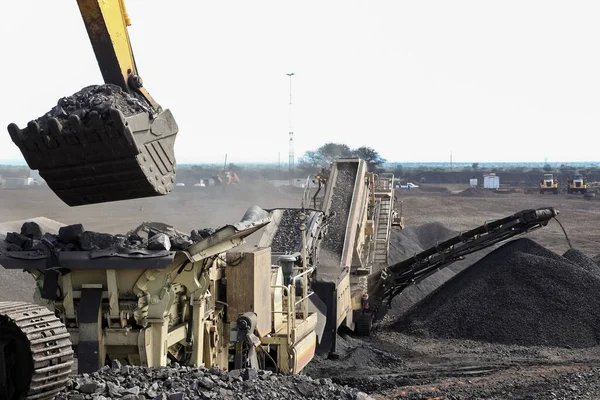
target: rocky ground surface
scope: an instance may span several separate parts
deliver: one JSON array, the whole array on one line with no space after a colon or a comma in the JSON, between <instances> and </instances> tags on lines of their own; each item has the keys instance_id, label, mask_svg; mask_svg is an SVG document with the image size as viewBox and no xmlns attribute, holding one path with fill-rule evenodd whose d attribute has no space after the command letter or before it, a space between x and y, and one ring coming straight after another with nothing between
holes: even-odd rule
<instances>
[{"instance_id":1,"label":"rocky ground surface","mask_svg":"<svg viewBox=\"0 0 600 400\"><path fill-rule=\"evenodd\" d=\"M176 366L161 368L149 368L124 366L114 361L111 367L107 366L95 373L74 377L68 382L68 390L60 394L55 400L82 400L86 399L103 400L115 399L130 400L152 399L157 400L199 400L220 399L224 400L321 399L368 400L372 398L359 390L334 383L329 379L314 379L304 376L284 376L267 371L250 369L236 370L226 373L218 369L193 368Z\"/></svg>"}]
</instances>

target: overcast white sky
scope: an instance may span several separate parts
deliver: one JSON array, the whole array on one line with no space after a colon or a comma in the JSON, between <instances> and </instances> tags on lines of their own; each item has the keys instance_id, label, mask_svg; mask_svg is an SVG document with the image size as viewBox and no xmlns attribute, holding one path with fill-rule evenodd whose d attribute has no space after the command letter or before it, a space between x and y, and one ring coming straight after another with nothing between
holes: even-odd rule
<instances>
[{"instance_id":1,"label":"overcast white sky","mask_svg":"<svg viewBox=\"0 0 600 400\"><path fill-rule=\"evenodd\" d=\"M139 70L147 89L160 104L173 112L180 128L176 146L177 162L222 162L226 152L230 162L266 161L287 163L289 80L285 73L294 72L292 94L296 157L329 141L374 147L388 161L449 161L451 150L454 162L517 161L597 161L600 125L600 1L331 1L251 1L125 0L133 24L129 30ZM103 82L75 0L22 0L0 3L0 53L3 59L0 77L0 159L22 158L5 129L13 121L22 127L51 108L60 97L71 94L88 85Z\"/></svg>"}]
</instances>

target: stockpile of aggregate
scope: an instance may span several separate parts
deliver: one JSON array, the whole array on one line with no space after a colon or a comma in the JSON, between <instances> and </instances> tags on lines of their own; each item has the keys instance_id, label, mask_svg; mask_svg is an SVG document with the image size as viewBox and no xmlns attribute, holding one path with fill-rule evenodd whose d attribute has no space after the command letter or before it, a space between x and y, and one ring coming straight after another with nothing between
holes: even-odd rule
<instances>
[{"instance_id":1,"label":"stockpile of aggregate","mask_svg":"<svg viewBox=\"0 0 600 400\"><path fill-rule=\"evenodd\" d=\"M578 250L569 250L562 257L527 238L521 238L506 243L454 277L412 309L396 323L395 328L403 332L430 337L452 339L468 339L506 344L552 346L575 348L591 347L599 344L600 332L600 267Z\"/></svg>"},{"instance_id":2,"label":"stockpile of aggregate","mask_svg":"<svg viewBox=\"0 0 600 400\"><path fill-rule=\"evenodd\" d=\"M128 233L115 235L85 230L82 224L76 224L60 227L58 234L44 232L43 228L35 222L25 222L22 226L20 232L7 232L3 247L8 251L17 252L21 251L46 252L52 249L59 251L91 251L118 248L127 249L168 250L166 251L184 250L214 233L214 229L207 229L193 230L189 236L177 231L168 225L154 222L141 224L139 227Z\"/></svg>"},{"instance_id":3,"label":"stockpile of aggregate","mask_svg":"<svg viewBox=\"0 0 600 400\"><path fill-rule=\"evenodd\" d=\"M154 368L123 366L114 361L112 367L107 366L95 373L72 377L68 383L68 390L58 395L55 400L81 400L85 399L106 400L111 399L134 400L144 399L163 400L228 399L234 400L291 399L322 399L373 400L369 396L352 388L335 384L329 379L313 379L303 375L285 376L268 371L247 369L243 370L235 370L228 373L213 368L169 367Z\"/></svg>"},{"instance_id":4,"label":"stockpile of aggregate","mask_svg":"<svg viewBox=\"0 0 600 400\"><path fill-rule=\"evenodd\" d=\"M433 222L418 226L407 227L401 230L391 230L389 249L389 264L393 265L406 259L412 257L416 254L458 235L459 233L438 222ZM446 266L417 284L410 286L392 300L392 307L387 312L388 320L400 317L416 304L422 300L458 273L488 253L492 248L482 250L466 256L464 260L460 260Z\"/></svg>"},{"instance_id":5,"label":"stockpile of aggregate","mask_svg":"<svg viewBox=\"0 0 600 400\"><path fill-rule=\"evenodd\" d=\"M458 195L462 196L473 197L489 197L494 196L497 194L492 191L487 189L481 188L476 188L470 187L460 192Z\"/></svg>"},{"instance_id":6,"label":"stockpile of aggregate","mask_svg":"<svg viewBox=\"0 0 600 400\"><path fill-rule=\"evenodd\" d=\"M418 253L436 245L438 242L442 242L451 238L459 234L459 232L450 229L441 223L433 222L418 226L407 227L401 230L391 230L389 253L389 260L390 264L394 264L411 257Z\"/></svg>"},{"instance_id":7,"label":"stockpile of aggregate","mask_svg":"<svg viewBox=\"0 0 600 400\"><path fill-rule=\"evenodd\" d=\"M101 115L107 113L111 108L115 108L121 111L126 117L141 112L145 112L149 111L149 107L142 101L124 91L118 85L110 84L88 86L70 96L61 98L56 105L48 112L35 120L43 130L47 130L47 123L50 118L57 118L67 132L70 129L67 123L69 115L77 115L81 120L86 120L92 111L96 111Z\"/></svg>"},{"instance_id":8,"label":"stockpile of aggregate","mask_svg":"<svg viewBox=\"0 0 600 400\"><path fill-rule=\"evenodd\" d=\"M333 190L331 204L329 210L335 213L330 218L327 229L327 233L321 242L320 247L320 251L330 256L322 259L332 266L339 266L343 249L350 210L354 190L358 164L356 163L345 163L343 164L338 164L338 170L336 179Z\"/></svg>"}]
</instances>

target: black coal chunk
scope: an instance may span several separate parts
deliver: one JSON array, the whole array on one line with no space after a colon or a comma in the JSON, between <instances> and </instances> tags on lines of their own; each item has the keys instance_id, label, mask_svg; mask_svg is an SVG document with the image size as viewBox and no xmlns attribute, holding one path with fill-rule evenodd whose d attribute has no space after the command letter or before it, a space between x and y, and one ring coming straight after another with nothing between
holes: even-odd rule
<instances>
[{"instance_id":1,"label":"black coal chunk","mask_svg":"<svg viewBox=\"0 0 600 400\"><path fill-rule=\"evenodd\" d=\"M145 247L146 245L145 243L145 239L140 236L135 234L131 234L126 237L125 246L125 247L133 249L141 249Z\"/></svg>"},{"instance_id":2,"label":"black coal chunk","mask_svg":"<svg viewBox=\"0 0 600 400\"><path fill-rule=\"evenodd\" d=\"M23 251L23 249L19 246L15 244L11 243L10 242L6 249L8 251L15 251L13 252L19 251Z\"/></svg>"},{"instance_id":3,"label":"black coal chunk","mask_svg":"<svg viewBox=\"0 0 600 400\"><path fill-rule=\"evenodd\" d=\"M166 234L160 233L153 236L148 239L148 250L170 250L171 246L171 244L169 238Z\"/></svg>"},{"instance_id":4,"label":"black coal chunk","mask_svg":"<svg viewBox=\"0 0 600 400\"><path fill-rule=\"evenodd\" d=\"M43 237L42 235L42 240L47 242L52 245L56 245L58 242L58 236L50 233L44 233Z\"/></svg>"},{"instance_id":5,"label":"black coal chunk","mask_svg":"<svg viewBox=\"0 0 600 400\"><path fill-rule=\"evenodd\" d=\"M63 227L59 229L58 237L60 242L66 244L76 243L79 237L85 230L82 224L74 224Z\"/></svg>"},{"instance_id":6,"label":"black coal chunk","mask_svg":"<svg viewBox=\"0 0 600 400\"><path fill-rule=\"evenodd\" d=\"M69 115L75 115L85 122L89 119L90 113L94 111L98 112L102 118L108 113L111 108L115 108L122 112L125 117L133 115L140 112L147 112L150 110L148 106L135 97L124 91L118 85L110 84L88 86L73 94L59 99L58 103L52 109L42 116L36 119L42 130L47 131L48 127L48 119L55 118L61 122L64 132L70 132L71 126L67 123Z\"/></svg>"},{"instance_id":7,"label":"black coal chunk","mask_svg":"<svg viewBox=\"0 0 600 400\"><path fill-rule=\"evenodd\" d=\"M189 246L193 245L193 241L188 238L180 235L175 235L170 237L170 239L171 245L174 250L184 250L188 248Z\"/></svg>"},{"instance_id":8,"label":"black coal chunk","mask_svg":"<svg viewBox=\"0 0 600 400\"><path fill-rule=\"evenodd\" d=\"M125 237L118 235L113 235L105 233L100 233L92 231L86 231L80 234L79 241L81 249L85 251L100 250L105 249L122 247L125 241Z\"/></svg>"},{"instance_id":9,"label":"black coal chunk","mask_svg":"<svg viewBox=\"0 0 600 400\"><path fill-rule=\"evenodd\" d=\"M210 228L206 228L206 229L193 230L190 235L190 239L194 242L198 242L213 234L215 230Z\"/></svg>"},{"instance_id":10,"label":"black coal chunk","mask_svg":"<svg viewBox=\"0 0 600 400\"><path fill-rule=\"evenodd\" d=\"M31 239L39 240L42 238L43 232L41 228L37 223L33 222L26 222L22 225L21 230L21 234Z\"/></svg>"},{"instance_id":11,"label":"black coal chunk","mask_svg":"<svg viewBox=\"0 0 600 400\"><path fill-rule=\"evenodd\" d=\"M6 236L5 241L11 244L13 244L22 248L28 241L29 239L28 237L16 232L8 232Z\"/></svg>"}]
</instances>

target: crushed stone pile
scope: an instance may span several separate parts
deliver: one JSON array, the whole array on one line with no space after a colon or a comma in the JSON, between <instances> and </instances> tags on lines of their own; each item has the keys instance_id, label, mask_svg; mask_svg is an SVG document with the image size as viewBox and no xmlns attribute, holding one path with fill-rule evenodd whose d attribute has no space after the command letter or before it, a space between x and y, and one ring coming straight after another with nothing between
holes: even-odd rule
<instances>
[{"instance_id":1,"label":"crushed stone pile","mask_svg":"<svg viewBox=\"0 0 600 400\"><path fill-rule=\"evenodd\" d=\"M413 226L405 228L401 230L392 230L390 239L389 260L391 264L397 263L413 256L417 253L436 245L436 243L444 241L456 236L460 232L452 230L439 222L435 222L417 226Z\"/></svg>"},{"instance_id":2,"label":"crushed stone pile","mask_svg":"<svg viewBox=\"0 0 600 400\"><path fill-rule=\"evenodd\" d=\"M416 226L408 227L401 230L392 230L389 247L389 264L395 264L438 244L457 235L461 232L453 230L438 222L434 222ZM412 307L457 274L492 250L493 249L485 249L467 256L462 260L457 261L438 271L418 284L408 287L398 296L392 300L392 308L388 310L386 321L402 316Z\"/></svg>"},{"instance_id":3,"label":"crushed stone pile","mask_svg":"<svg viewBox=\"0 0 600 400\"><path fill-rule=\"evenodd\" d=\"M149 107L142 101L128 93L123 91L118 85L110 84L88 86L70 96L62 97L52 109L42 116L35 120L43 130L47 130L47 123L50 118L57 118L65 130L69 131L68 119L69 115L76 115L82 120L86 120L92 111L96 111L102 116L106 114L111 108L115 108L121 111L125 117L133 115L140 112L150 112Z\"/></svg>"},{"instance_id":4,"label":"crushed stone pile","mask_svg":"<svg viewBox=\"0 0 600 400\"><path fill-rule=\"evenodd\" d=\"M68 390L58 395L55 400L82 400L86 399L103 400L113 399L132 400L146 399L157 400L185 400L208 399L239 400L286 399L320 399L373 400L370 396L349 387L335 384L329 379L313 379L303 375L285 376L268 371L248 369L231 371L227 373L215 368L207 369L175 366L155 368L124 366L115 361L111 367L106 366L96 373L72 377L68 383Z\"/></svg>"},{"instance_id":5,"label":"crushed stone pile","mask_svg":"<svg viewBox=\"0 0 600 400\"><path fill-rule=\"evenodd\" d=\"M46 232L36 222L25 222L22 226L20 232L7 232L3 248L13 252L26 251L47 253L51 249L59 251L91 251L115 248L132 249L163 250L171 251L184 250L212 234L216 230L209 228L205 229L193 230L190 235L186 235L163 223L151 222L145 222L126 234L119 234L115 235L85 230L82 224L76 224L60 227L58 234Z\"/></svg>"},{"instance_id":6,"label":"crushed stone pile","mask_svg":"<svg viewBox=\"0 0 600 400\"><path fill-rule=\"evenodd\" d=\"M562 256L547 249L529 238L520 238L506 243L454 277L417 305L395 323L394 328L402 332L429 337L451 339L469 339L481 341L530 346L549 346L573 348L593 347L600 343L600 279L600 269L593 261L577 250L569 250Z\"/></svg>"}]
</instances>

